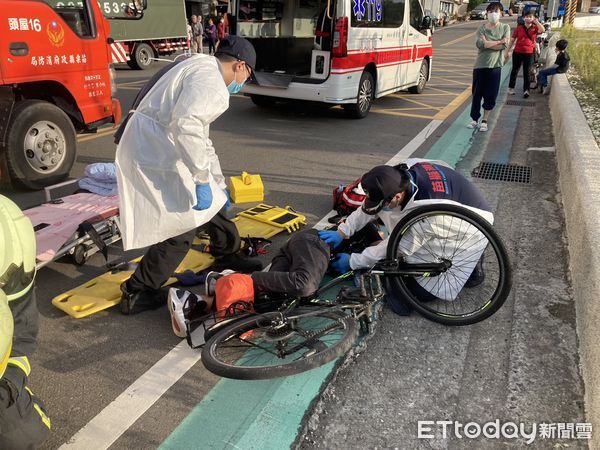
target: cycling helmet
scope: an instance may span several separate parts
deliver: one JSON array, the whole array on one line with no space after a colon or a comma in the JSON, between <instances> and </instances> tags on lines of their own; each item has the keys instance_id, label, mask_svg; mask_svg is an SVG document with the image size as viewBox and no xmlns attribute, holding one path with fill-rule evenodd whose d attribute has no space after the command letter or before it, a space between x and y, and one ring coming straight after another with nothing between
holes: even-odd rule
<instances>
[{"instance_id":1,"label":"cycling helmet","mask_svg":"<svg viewBox=\"0 0 600 450\"><path fill-rule=\"evenodd\" d=\"M376 166L364 175L361 180L361 185L366 195L366 197L362 205L362 209L366 214L373 215L377 213L399 193L409 189L411 179L408 171L408 167L404 164L392 167L388 165Z\"/></svg>"}]
</instances>

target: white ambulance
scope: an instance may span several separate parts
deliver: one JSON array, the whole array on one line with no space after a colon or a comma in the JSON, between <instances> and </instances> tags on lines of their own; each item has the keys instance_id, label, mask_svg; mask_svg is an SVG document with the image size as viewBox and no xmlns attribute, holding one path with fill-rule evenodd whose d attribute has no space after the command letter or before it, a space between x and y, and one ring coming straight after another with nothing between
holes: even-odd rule
<instances>
[{"instance_id":1,"label":"white ambulance","mask_svg":"<svg viewBox=\"0 0 600 450\"><path fill-rule=\"evenodd\" d=\"M432 58L431 17L425 17L419 0L239 0L229 7L237 11L235 28L236 34L249 38L257 52L257 77L260 84L248 84L243 91L259 106L273 103L278 99L296 99L339 104L354 117L364 118L370 110L373 99L401 90L419 93L423 90L430 76Z\"/></svg>"}]
</instances>

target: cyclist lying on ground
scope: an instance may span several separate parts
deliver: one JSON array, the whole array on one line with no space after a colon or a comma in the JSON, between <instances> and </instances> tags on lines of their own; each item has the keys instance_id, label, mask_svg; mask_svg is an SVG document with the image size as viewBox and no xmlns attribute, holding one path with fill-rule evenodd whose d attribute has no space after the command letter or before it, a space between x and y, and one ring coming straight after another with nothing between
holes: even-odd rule
<instances>
[{"instance_id":1,"label":"cyclist lying on ground","mask_svg":"<svg viewBox=\"0 0 600 450\"><path fill-rule=\"evenodd\" d=\"M361 182L367 196L362 206L354 212L335 230L307 230L293 235L274 258L268 272L255 272L250 276L229 271L209 273L206 280L206 298L202 299L186 291L171 288L168 302L175 334L185 338L185 317L191 310L208 309L207 299L215 295L217 318L232 315L231 308L238 308L245 303L250 309L253 303L257 310L260 305L254 302L263 294L284 295L290 297L308 297L317 290L331 262L331 253L336 252L330 267L342 274L354 269L365 269L386 258L387 238L383 240L374 223L377 219L381 219L389 233L409 211L419 206L441 204L458 204L475 212L492 224L493 215L480 190L461 175L440 161L418 160L412 159L399 166L377 166L363 176ZM429 223L404 243L401 252L409 262L433 262L431 254L440 254L439 248L457 240L469 244L466 262L451 269L452 273L441 282L439 278L412 278L408 287L415 295L424 300L453 300L463 287L474 287L483 281L484 276L481 258L487 241L473 231L452 228L452 224L440 223L437 231L435 223ZM393 311L406 316L411 310L386 278L386 296Z\"/></svg>"},{"instance_id":2,"label":"cyclist lying on ground","mask_svg":"<svg viewBox=\"0 0 600 450\"><path fill-rule=\"evenodd\" d=\"M441 161L411 159L397 166L377 166L365 174L360 181L367 196L361 207L354 211L337 229L320 231L319 236L336 250L346 240L378 218L382 220L389 234L408 212L419 206L442 204L457 204L473 211L492 224L493 214L481 191L463 176ZM485 249L485 241L476 242L468 249L469 255L468 263L455 270L450 282L440 284L439 279L422 277L413 279L411 290L422 298L453 300L463 287L472 287L482 282L484 277L483 266L479 260ZM415 236L400 251L409 262L431 262L432 248L446 245L446 240L453 241L478 238L466 235L464 230L452 229L452 224L443 224L452 230L452 234L445 232L444 239L440 239L433 224L428 224L421 234ZM370 268L377 262L385 259L388 240L386 239L358 253L339 253L331 266L341 274L353 269ZM386 291L389 304L396 314L407 315L410 311L403 299L396 297L386 278Z\"/></svg>"}]
</instances>

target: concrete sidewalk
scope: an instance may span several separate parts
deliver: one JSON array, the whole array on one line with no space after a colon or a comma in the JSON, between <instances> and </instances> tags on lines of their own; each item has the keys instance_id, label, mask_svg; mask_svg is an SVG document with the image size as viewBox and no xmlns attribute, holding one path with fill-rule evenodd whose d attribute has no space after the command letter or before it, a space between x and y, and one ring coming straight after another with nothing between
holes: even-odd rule
<instances>
[{"instance_id":1,"label":"concrete sidewalk","mask_svg":"<svg viewBox=\"0 0 600 450\"><path fill-rule=\"evenodd\" d=\"M507 105L505 93L501 93L489 134L475 133L466 155L456 167L467 176L480 161L505 162L532 167L531 184L475 180L495 207L495 227L506 243L514 271L513 290L505 305L491 318L474 326L455 328L441 326L415 314L407 318L397 316L385 307L375 333L360 353L350 358L324 393L313 415L306 420L304 432L296 443L301 449L324 448L495 448L524 445L529 439L533 448L564 447L587 448L586 426L576 427L585 422L583 411L583 385L579 370L574 302L568 276L568 258L548 98L535 94L523 105ZM457 421L463 425L472 422L483 425L488 422L523 424L526 437L507 426L506 437L468 439L461 430L457 436L452 423L445 438L442 425L429 424L430 430L421 430L428 438L419 439L418 421Z\"/></svg>"}]
</instances>

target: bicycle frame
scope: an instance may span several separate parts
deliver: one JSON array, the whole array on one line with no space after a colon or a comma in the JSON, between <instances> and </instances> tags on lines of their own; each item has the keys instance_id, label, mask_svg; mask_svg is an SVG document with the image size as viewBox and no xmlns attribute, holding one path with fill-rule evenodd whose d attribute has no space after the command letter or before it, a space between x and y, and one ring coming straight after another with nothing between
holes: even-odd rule
<instances>
[{"instance_id":1,"label":"bicycle frame","mask_svg":"<svg viewBox=\"0 0 600 450\"><path fill-rule=\"evenodd\" d=\"M299 317L306 317L319 314L325 308L334 311L350 311L355 320L366 319L367 323L371 322L372 307L385 296L381 283L381 276L420 276L425 277L436 276L448 270L452 266L451 262L445 260L438 263L422 263L414 264L396 259L380 261L373 268L359 271L350 271L340 275L321 287L310 298L293 298L283 303L277 310L281 315L281 320L292 320ZM323 293L346 281L352 277L356 277L360 294L358 299L351 301L344 301L338 297L334 302L318 299ZM207 332L213 333L242 319L248 317L250 313L224 319L204 329ZM294 315L293 310L301 306L315 307L315 312L304 312ZM193 348L199 347L192 345L190 337L191 332L188 328L188 343Z\"/></svg>"}]
</instances>

